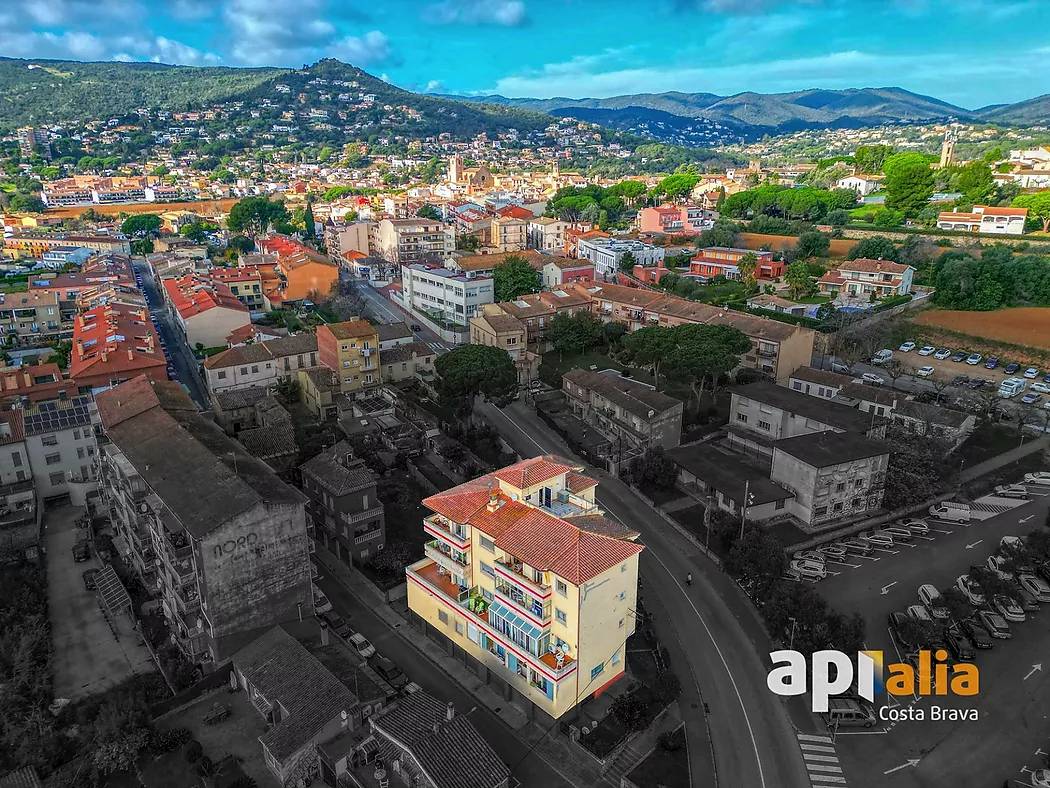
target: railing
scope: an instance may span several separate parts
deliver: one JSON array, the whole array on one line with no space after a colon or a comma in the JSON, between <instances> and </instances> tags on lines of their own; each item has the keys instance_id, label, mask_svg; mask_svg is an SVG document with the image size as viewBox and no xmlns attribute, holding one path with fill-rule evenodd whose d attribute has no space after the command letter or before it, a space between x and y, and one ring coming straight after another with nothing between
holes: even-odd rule
<instances>
[{"instance_id":1,"label":"railing","mask_svg":"<svg viewBox=\"0 0 1050 788\"><path fill-rule=\"evenodd\" d=\"M526 599L520 592L516 595L514 587L507 584L502 585L497 584L495 588L495 595L501 601L530 618L540 622L545 625L550 621L550 611L551 607L549 599L545 603L541 600L530 598Z\"/></svg>"},{"instance_id":2,"label":"railing","mask_svg":"<svg viewBox=\"0 0 1050 788\"><path fill-rule=\"evenodd\" d=\"M445 540L451 545L463 550L469 549L470 543L469 537L465 533L461 535L452 529L450 522L445 518L438 515L434 515L424 519L424 530L440 539Z\"/></svg>"},{"instance_id":3,"label":"railing","mask_svg":"<svg viewBox=\"0 0 1050 788\"><path fill-rule=\"evenodd\" d=\"M771 358L775 358L778 352L774 349L769 349L761 348L757 350L757 355L764 357Z\"/></svg>"},{"instance_id":4,"label":"railing","mask_svg":"<svg viewBox=\"0 0 1050 788\"><path fill-rule=\"evenodd\" d=\"M345 523L350 525L380 516L384 511L382 506L378 506L349 515L345 514L341 515L341 520Z\"/></svg>"},{"instance_id":5,"label":"railing","mask_svg":"<svg viewBox=\"0 0 1050 788\"><path fill-rule=\"evenodd\" d=\"M494 569L498 575L520 586L526 591L533 595L544 599L550 596L550 586L541 581L539 582L523 574L521 564L515 564L504 561L496 561Z\"/></svg>"},{"instance_id":6,"label":"railing","mask_svg":"<svg viewBox=\"0 0 1050 788\"><path fill-rule=\"evenodd\" d=\"M355 545L356 545L371 541L382 536L382 528L377 528L373 530L363 533L359 535L355 535L354 540Z\"/></svg>"},{"instance_id":7,"label":"railing","mask_svg":"<svg viewBox=\"0 0 1050 788\"><path fill-rule=\"evenodd\" d=\"M438 541L430 541L425 546L425 555L443 568L460 575L462 575L469 570L469 564L456 558L452 555L442 550Z\"/></svg>"}]
</instances>

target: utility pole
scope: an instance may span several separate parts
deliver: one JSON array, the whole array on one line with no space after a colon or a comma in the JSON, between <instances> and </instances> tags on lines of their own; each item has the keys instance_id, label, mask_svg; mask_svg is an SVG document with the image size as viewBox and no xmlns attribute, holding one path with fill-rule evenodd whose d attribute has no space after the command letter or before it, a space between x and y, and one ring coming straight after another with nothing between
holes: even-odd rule
<instances>
[{"instance_id":1,"label":"utility pole","mask_svg":"<svg viewBox=\"0 0 1050 788\"><path fill-rule=\"evenodd\" d=\"M739 537L742 541L744 533L744 529L748 507L753 503L753 497L749 491L750 479L745 482L744 500L741 511L741 520Z\"/></svg>"},{"instance_id":2,"label":"utility pole","mask_svg":"<svg viewBox=\"0 0 1050 788\"><path fill-rule=\"evenodd\" d=\"M709 545L710 539L712 497L709 489L704 514L705 536L705 550L710 553Z\"/></svg>"},{"instance_id":3,"label":"utility pole","mask_svg":"<svg viewBox=\"0 0 1050 788\"><path fill-rule=\"evenodd\" d=\"M789 650L793 650L793 641L795 634L796 627L797 621L795 617L788 617L792 624L789 643Z\"/></svg>"}]
</instances>

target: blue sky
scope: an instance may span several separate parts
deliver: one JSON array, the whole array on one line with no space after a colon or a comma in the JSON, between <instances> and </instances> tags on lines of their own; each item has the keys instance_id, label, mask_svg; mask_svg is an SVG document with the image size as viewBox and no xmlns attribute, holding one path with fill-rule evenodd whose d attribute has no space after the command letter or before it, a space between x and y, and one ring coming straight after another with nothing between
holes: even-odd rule
<instances>
[{"instance_id":1,"label":"blue sky","mask_svg":"<svg viewBox=\"0 0 1050 788\"><path fill-rule=\"evenodd\" d=\"M1050 52L1048 39L1028 33L1050 28L1050 0L623 0L265 0L0 0L0 54L14 57L145 60L186 64L299 66L327 56L350 62L405 88L456 93L501 93L508 96L604 96L640 92L779 92L813 87L830 88L898 86L969 107L1022 100L1045 92L1042 63Z\"/></svg>"}]
</instances>

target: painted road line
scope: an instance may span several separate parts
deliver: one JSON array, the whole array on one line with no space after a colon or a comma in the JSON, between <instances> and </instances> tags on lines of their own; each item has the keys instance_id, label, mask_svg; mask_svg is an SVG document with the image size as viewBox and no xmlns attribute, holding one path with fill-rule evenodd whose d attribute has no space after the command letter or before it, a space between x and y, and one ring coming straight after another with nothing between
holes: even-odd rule
<instances>
[{"instance_id":1,"label":"painted road line","mask_svg":"<svg viewBox=\"0 0 1050 788\"><path fill-rule=\"evenodd\" d=\"M837 756L821 755L809 753L803 753L803 757L807 762L828 763L838 763L838 759Z\"/></svg>"},{"instance_id":2,"label":"painted road line","mask_svg":"<svg viewBox=\"0 0 1050 788\"><path fill-rule=\"evenodd\" d=\"M815 764L807 764L807 769L811 774L815 772L838 774L842 774L842 769L838 766L827 764Z\"/></svg>"},{"instance_id":3,"label":"painted road line","mask_svg":"<svg viewBox=\"0 0 1050 788\"><path fill-rule=\"evenodd\" d=\"M835 754L835 747L821 744L800 743L800 747L804 751Z\"/></svg>"},{"instance_id":4,"label":"painted road line","mask_svg":"<svg viewBox=\"0 0 1050 788\"><path fill-rule=\"evenodd\" d=\"M830 560L825 563L838 565L847 567L852 568L859 568L862 566L857 564L853 564L837 561L830 561Z\"/></svg>"},{"instance_id":5,"label":"painted road line","mask_svg":"<svg viewBox=\"0 0 1050 788\"><path fill-rule=\"evenodd\" d=\"M815 742L827 744L833 744L833 740L830 737L822 735L817 735L798 733L796 738L801 742Z\"/></svg>"},{"instance_id":6,"label":"painted road line","mask_svg":"<svg viewBox=\"0 0 1050 788\"><path fill-rule=\"evenodd\" d=\"M810 773L811 784L814 786L829 784L840 785L846 785L846 780L842 777L834 775L828 775L816 774Z\"/></svg>"},{"instance_id":7,"label":"painted road line","mask_svg":"<svg viewBox=\"0 0 1050 788\"><path fill-rule=\"evenodd\" d=\"M955 532L950 530L936 529L931 529L943 534L948 535L955 533Z\"/></svg>"}]
</instances>

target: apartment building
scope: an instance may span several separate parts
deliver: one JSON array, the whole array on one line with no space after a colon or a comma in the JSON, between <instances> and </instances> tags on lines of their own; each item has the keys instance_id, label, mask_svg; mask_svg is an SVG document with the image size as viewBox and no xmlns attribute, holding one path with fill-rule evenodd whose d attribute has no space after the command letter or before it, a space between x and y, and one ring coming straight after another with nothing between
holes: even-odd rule
<instances>
[{"instance_id":1,"label":"apartment building","mask_svg":"<svg viewBox=\"0 0 1050 788\"><path fill-rule=\"evenodd\" d=\"M528 244L528 222L522 219L509 216L494 218L491 223L491 246L501 252L515 252L525 250Z\"/></svg>"},{"instance_id":2,"label":"apartment building","mask_svg":"<svg viewBox=\"0 0 1050 788\"><path fill-rule=\"evenodd\" d=\"M204 363L206 383L211 394L254 387L271 388L283 377L297 378L299 371L319 366L317 338L315 334L304 333L286 337L236 346L207 358Z\"/></svg>"},{"instance_id":3,"label":"apartment building","mask_svg":"<svg viewBox=\"0 0 1050 788\"><path fill-rule=\"evenodd\" d=\"M584 241L607 239L611 237L608 234L595 229L583 229L590 225L578 226L573 225L566 228L564 232L565 244L563 250L564 254L571 257L580 257L579 250L579 242Z\"/></svg>"},{"instance_id":4,"label":"apartment building","mask_svg":"<svg viewBox=\"0 0 1050 788\"><path fill-rule=\"evenodd\" d=\"M495 268L509 257L519 257L526 260L529 264L539 272L547 261L553 258L548 255L531 250L523 251L491 253L470 255L456 254L444 263L444 267L454 272L463 274L469 277L490 277L494 274Z\"/></svg>"},{"instance_id":5,"label":"apartment building","mask_svg":"<svg viewBox=\"0 0 1050 788\"><path fill-rule=\"evenodd\" d=\"M853 380L852 376L817 369L807 366L803 366L791 373L786 384L790 389L823 399L834 399L845 387L850 385Z\"/></svg>"},{"instance_id":6,"label":"apartment building","mask_svg":"<svg viewBox=\"0 0 1050 788\"><path fill-rule=\"evenodd\" d=\"M637 608L638 556L644 548L630 539L637 535L602 516L595 502L596 480L584 476L572 463L550 456L525 460L426 499L424 503L433 513L424 519L424 528L433 539L425 545L425 558L407 567L409 609L428 629L454 644L472 663L486 668L508 695L522 699L537 718L549 724L624 675L626 638L635 630L634 615Z\"/></svg>"},{"instance_id":7,"label":"apartment building","mask_svg":"<svg viewBox=\"0 0 1050 788\"><path fill-rule=\"evenodd\" d=\"M97 253L131 255L130 240L121 235L70 235L62 233L37 231L27 231L20 233L4 236L4 255L15 259L28 257L35 258L43 258L44 254L55 248L62 247L85 248Z\"/></svg>"},{"instance_id":8,"label":"apartment building","mask_svg":"<svg viewBox=\"0 0 1050 788\"><path fill-rule=\"evenodd\" d=\"M63 378L61 369L57 363L45 363L16 367L0 367L0 405L10 405L15 403L36 402L58 399L67 399L77 394L75 381Z\"/></svg>"},{"instance_id":9,"label":"apartment building","mask_svg":"<svg viewBox=\"0 0 1050 788\"><path fill-rule=\"evenodd\" d=\"M17 129L17 138L20 155L27 163L35 154L50 162L51 156L51 150L50 139L46 130L42 128L27 127Z\"/></svg>"},{"instance_id":10,"label":"apartment building","mask_svg":"<svg viewBox=\"0 0 1050 788\"><path fill-rule=\"evenodd\" d=\"M382 382L386 384L415 379L433 379L435 371L436 352L427 342L417 341L380 350L382 361L381 365L382 375Z\"/></svg>"},{"instance_id":11,"label":"apartment building","mask_svg":"<svg viewBox=\"0 0 1050 788\"><path fill-rule=\"evenodd\" d=\"M786 266L782 261L774 261L772 252L760 250L753 250L725 247L711 247L700 250L690 263L690 274L710 279L718 275L733 280L742 279L739 269L739 261L749 254L757 257L753 275L757 279L775 279L783 276Z\"/></svg>"},{"instance_id":12,"label":"apartment building","mask_svg":"<svg viewBox=\"0 0 1050 788\"><path fill-rule=\"evenodd\" d=\"M937 228L945 230L953 230L1001 235L1023 235L1028 215L1028 208L974 205L971 212L962 212L957 209L949 212L941 212L938 217Z\"/></svg>"},{"instance_id":13,"label":"apartment building","mask_svg":"<svg viewBox=\"0 0 1050 788\"><path fill-rule=\"evenodd\" d=\"M379 339L376 328L364 320L357 319L340 323L318 326L317 333L318 359L321 365L333 371L340 377L340 391L353 397L372 390L381 385Z\"/></svg>"},{"instance_id":14,"label":"apartment building","mask_svg":"<svg viewBox=\"0 0 1050 788\"><path fill-rule=\"evenodd\" d=\"M383 219L374 225L370 239L370 249L374 253L393 263L404 266L416 263L433 263L440 264L455 253L455 231L439 221L416 218L414 219Z\"/></svg>"},{"instance_id":15,"label":"apartment building","mask_svg":"<svg viewBox=\"0 0 1050 788\"><path fill-rule=\"evenodd\" d=\"M153 381L167 381L165 357L159 346L159 339L146 309L112 303L85 312L75 318L72 350L69 373L81 393L96 393L143 374Z\"/></svg>"},{"instance_id":16,"label":"apartment building","mask_svg":"<svg viewBox=\"0 0 1050 788\"><path fill-rule=\"evenodd\" d=\"M620 262L627 253L633 255L635 263L647 266L653 266L661 264L665 256L665 249L636 240L601 237L581 238L576 243L577 258L590 260L594 266L595 278L614 277L620 269Z\"/></svg>"},{"instance_id":17,"label":"apartment building","mask_svg":"<svg viewBox=\"0 0 1050 788\"><path fill-rule=\"evenodd\" d=\"M594 265L588 260L581 260L570 258L557 257L543 263L542 276L543 286L547 289L553 289L565 284L580 282L588 282L594 280Z\"/></svg>"},{"instance_id":18,"label":"apartment building","mask_svg":"<svg viewBox=\"0 0 1050 788\"><path fill-rule=\"evenodd\" d=\"M576 312L589 310L591 303L590 294L579 286L569 286L550 291L524 295L514 301L486 306L483 312L486 316L499 315L509 315L524 323L526 330L526 340L528 345L535 345L542 341L543 331L548 322L557 314L562 313L570 316Z\"/></svg>"},{"instance_id":19,"label":"apartment building","mask_svg":"<svg viewBox=\"0 0 1050 788\"><path fill-rule=\"evenodd\" d=\"M69 337L72 332L72 321L63 321L63 313L57 293L48 291L0 293L0 337L17 337L25 342L47 342Z\"/></svg>"},{"instance_id":20,"label":"apartment building","mask_svg":"<svg viewBox=\"0 0 1050 788\"><path fill-rule=\"evenodd\" d=\"M339 272L338 266L327 257L290 238L279 235L272 235L257 240L257 247L262 252L276 257L276 279L265 279L264 284L264 295L275 306L296 306L309 299L311 292L327 296L338 282Z\"/></svg>"},{"instance_id":21,"label":"apartment building","mask_svg":"<svg viewBox=\"0 0 1050 788\"><path fill-rule=\"evenodd\" d=\"M348 442L340 441L301 466L302 489L308 498L307 513L312 536L348 565L365 562L382 550L385 544L385 517L384 508L378 497L375 476L365 465L363 460L356 458Z\"/></svg>"},{"instance_id":22,"label":"apartment building","mask_svg":"<svg viewBox=\"0 0 1050 788\"><path fill-rule=\"evenodd\" d=\"M454 272L447 268L421 264L402 265L401 276L401 289L398 296L406 309L424 314L436 321L466 327L470 319L480 313L482 307L493 302L495 288L493 279L486 276Z\"/></svg>"},{"instance_id":23,"label":"apartment building","mask_svg":"<svg viewBox=\"0 0 1050 788\"><path fill-rule=\"evenodd\" d=\"M107 285L111 285L137 289L131 257L117 254L98 253L86 262L79 272L74 272L54 274L49 272L37 278L31 278L28 283L30 293L47 291L57 293L60 302L75 302L82 290Z\"/></svg>"},{"instance_id":24,"label":"apartment building","mask_svg":"<svg viewBox=\"0 0 1050 788\"><path fill-rule=\"evenodd\" d=\"M529 248L552 254L562 252L565 244L565 233L569 226L568 222L558 219L546 217L538 217L528 220L527 232Z\"/></svg>"},{"instance_id":25,"label":"apartment building","mask_svg":"<svg viewBox=\"0 0 1050 788\"><path fill-rule=\"evenodd\" d=\"M207 273L208 278L214 282L220 283L228 287L233 296L237 298L250 312L257 313L270 311L270 305L263 288L263 277L257 265L240 267L213 268Z\"/></svg>"},{"instance_id":26,"label":"apartment building","mask_svg":"<svg viewBox=\"0 0 1050 788\"><path fill-rule=\"evenodd\" d=\"M642 208L638 213L636 224L639 231L645 233L679 234L684 233L697 233L713 225L713 220L717 215L700 207L689 205L664 204L660 206Z\"/></svg>"},{"instance_id":27,"label":"apartment building","mask_svg":"<svg viewBox=\"0 0 1050 788\"><path fill-rule=\"evenodd\" d=\"M648 325L671 327L686 324L730 325L737 328L752 340L753 348L741 358L741 366L768 374L780 383L786 381L792 371L811 362L815 334L813 330L741 312L727 310L648 290L603 283L583 287L576 284L575 292L586 294L591 301L591 309L605 321L618 321L627 325L629 333Z\"/></svg>"},{"instance_id":28,"label":"apartment building","mask_svg":"<svg viewBox=\"0 0 1050 788\"><path fill-rule=\"evenodd\" d=\"M563 374L562 390L574 415L597 430L610 441L623 441L623 451L631 449L643 450L652 447L672 448L680 444L682 426L683 402L660 392L649 386L620 376L605 374L584 369L575 369Z\"/></svg>"},{"instance_id":29,"label":"apartment building","mask_svg":"<svg viewBox=\"0 0 1050 788\"><path fill-rule=\"evenodd\" d=\"M97 422L97 409L90 396L80 396L67 400L56 400L33 403L22 410L24 443L38 498L42 500L56 500L69 495L75 505L84 505L85 497L96 488L97 469L95 459L97 449L93 423Z\"/></svg>"},{"instance_id":30,"label":"apartment building","mask_svg":"<svg viewBox=\"0 0 1050 788\"><path fill-rule=\"evenodd\" d=\"M525 385L537 377L540 360L539 354L528 349L526 324L517 318L507 314L482 314L470 320L470 344L478 344L501 348L506 351L516 366L519 384Z\"/></svg>"},{"instance_id":31,"label":"apartment building","mask_svg":"<svg viewBox=\"0 0 1050 788\"><path fill-rule=\"evenodd\" d=\"M96 397L105 437L99 451L101 490L117 532L116 545L148 590L159 594L165 618L177 645L190 661L208 666L220 664L268 626L314 614L305 496L282 482L266 464L253 457L212 422L203 419L179 383L156 383L140 376Z\"/></svg>"},{"instance_id":32,"label":"apartment building","mask_svg":"<svg viewBox=\"0 0 1050 788\"><path fill-rule=\"evenodd\" d=\"M843 296L853 299L885 298L900 295L906 295L911 292L914 270L911 266L881 259L875 260L864 258L859 258L840 265L838 269L828 270L817 282L819 291L834 296Z\"/></svg>"},{"instance_id":33,"label":"apartment building","mask_svg":"<svg viewBox=\"0 0 1050 788\"><path fill-rule=\"evenodd\" d=\"M238 330L251 325L250 310L232 292L228 286L209 277L194 275L164 280L163 287L170 311L186 342L191 348L200 345L205 348L226 347L229 336Z\"/></svg>"},{"instance_id":34,"label":"apartment building","mask_svg":"<svg viewBox=\"0 0 1050 788\"><path fill-rule=\"evenodd\" d=\"M330 257L346 261L353 258L346 257L352 253L366 257L370 254L369 239L370 223L362 221L354 222L337 222L330 219L325 223L324 232L325 247Z\"/></svg>"},{"instance_id":35,"label":"apartment building","mask_svg":"<svg viewBox=\"0 0 1050 788\"><path fill-rule=\"evenodd\" d=\"M42 532L38 518L38 506L31 469L28 462L23 432L22 410L16 409L8 411L0 411L0 559L5 561L18 560L39 561Z\"/></svg>"}]
</instances>

